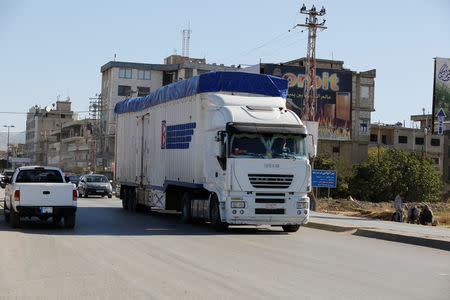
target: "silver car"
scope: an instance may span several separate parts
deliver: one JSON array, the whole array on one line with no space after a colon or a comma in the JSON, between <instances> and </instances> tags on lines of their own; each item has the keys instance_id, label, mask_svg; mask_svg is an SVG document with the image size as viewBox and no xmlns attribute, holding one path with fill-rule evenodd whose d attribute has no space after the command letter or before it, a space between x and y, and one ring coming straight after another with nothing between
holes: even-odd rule
<instances>
[{"instance_id":1,"label":"silver car","mask_svg":"<svg viewBox=\"0 0 450 300\"><path fill-rule=\"evenodd\" d=\"M106 176L99 174L91 174L87 175L82 175L78 184L78 191L79 197L83 197L87 198L88 196L93 195L108 196L108 198L112 198L112 187L109 180Z\"/></svg>"}]
</instances>

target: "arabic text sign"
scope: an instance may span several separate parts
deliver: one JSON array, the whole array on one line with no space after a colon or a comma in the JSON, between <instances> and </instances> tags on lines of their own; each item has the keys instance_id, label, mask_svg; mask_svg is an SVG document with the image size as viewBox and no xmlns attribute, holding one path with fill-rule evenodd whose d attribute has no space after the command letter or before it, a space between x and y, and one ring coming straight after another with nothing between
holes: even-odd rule
<instances>
[{"instance_id":1,"label":"arabic text sign","mask_svg":"<svg viewBox=\"0 0 450 300\"><path fill-rule=\"evenodd\" d=\"M312 177L311 175L312 186L315 187L325 187L334 188L336 187L337 179L337 171L333 170L312 170L311 173Z\"/></svg>"}]
</instances>

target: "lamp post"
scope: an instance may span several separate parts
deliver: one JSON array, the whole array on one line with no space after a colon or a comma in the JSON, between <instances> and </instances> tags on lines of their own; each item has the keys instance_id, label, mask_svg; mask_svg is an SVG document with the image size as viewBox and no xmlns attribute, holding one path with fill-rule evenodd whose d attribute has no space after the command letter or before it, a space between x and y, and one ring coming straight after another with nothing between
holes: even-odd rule
<instances>
[{"instance_id":1,"label":"lamp post","mask_svg":"<svg viewBox=\"0 0 450 300\"><path fill-rule=\"evenodd\" d=\"M9 163L9 145L10 129L12 127L16 127L13 125L4 125L2 126L7 128L7 159L6 166L8 169Z\"/></svg>"}]
</instances>

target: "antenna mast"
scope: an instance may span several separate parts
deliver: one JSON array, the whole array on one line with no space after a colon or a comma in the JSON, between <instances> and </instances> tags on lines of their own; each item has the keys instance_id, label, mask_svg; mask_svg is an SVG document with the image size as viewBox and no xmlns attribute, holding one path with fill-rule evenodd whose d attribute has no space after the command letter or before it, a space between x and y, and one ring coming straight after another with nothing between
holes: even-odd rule
<instances>
[{"instance_id":1,"label":"antenna mast","mask_svg":"<svg viewBox=\"0 0 450 300\"><path fill-rule=\"evenodd\" d=\"M182 56L189 57L190 53L189 54L190 48L190 38L192 30L190 28L190 21L188 24L188 29L183 29L182 32Z\"/></svg>"},{"instance_id":2,"label":"antenna mast","mask_svg":"<svg viewBox=\"0 0 450 300\"><path fill-rule=\"evenodd\" d=\"M318 17L325 15L326 11L323 5L320 11L317 11L314 4L310 10L307 10L304 3L300 10L300 13L308 15L305 20L305 24L298 24L294 27L300 26L308 28L308 42L307 47L306 68L305 73L306 77L304 85L304 92L302 113L302 117L306 120L311 121L315 121L316 117L317 101L317 90L315 82L316 72L316 54L315 56L317 31L318 28L323 30L328 28L324 26L326 19L319 23Z\"/></svg>"}]
</instances>

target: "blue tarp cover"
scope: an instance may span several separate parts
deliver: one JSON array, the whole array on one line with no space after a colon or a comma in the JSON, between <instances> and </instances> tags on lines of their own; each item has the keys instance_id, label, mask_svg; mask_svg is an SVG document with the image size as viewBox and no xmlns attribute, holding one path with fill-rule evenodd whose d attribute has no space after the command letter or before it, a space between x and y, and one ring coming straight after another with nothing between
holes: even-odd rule
<instances>
[{"instance_id":1,"label":"blue tarp cover","mask_svg":"<svg viewBox=\"0 0 450 300\"><path fill-rule=\"evenodd\" d=\"M177 99L200 93L225 91L230 92L240 92L280 97L286 98L288 87L288 83L285 79L269 75L230 71L217 71L202 74L189 79L173 83L158 89L146 96L127 99L117 103L114 110L116 114L139 111L149 107Z\"/></svg>"}]
</instances>

